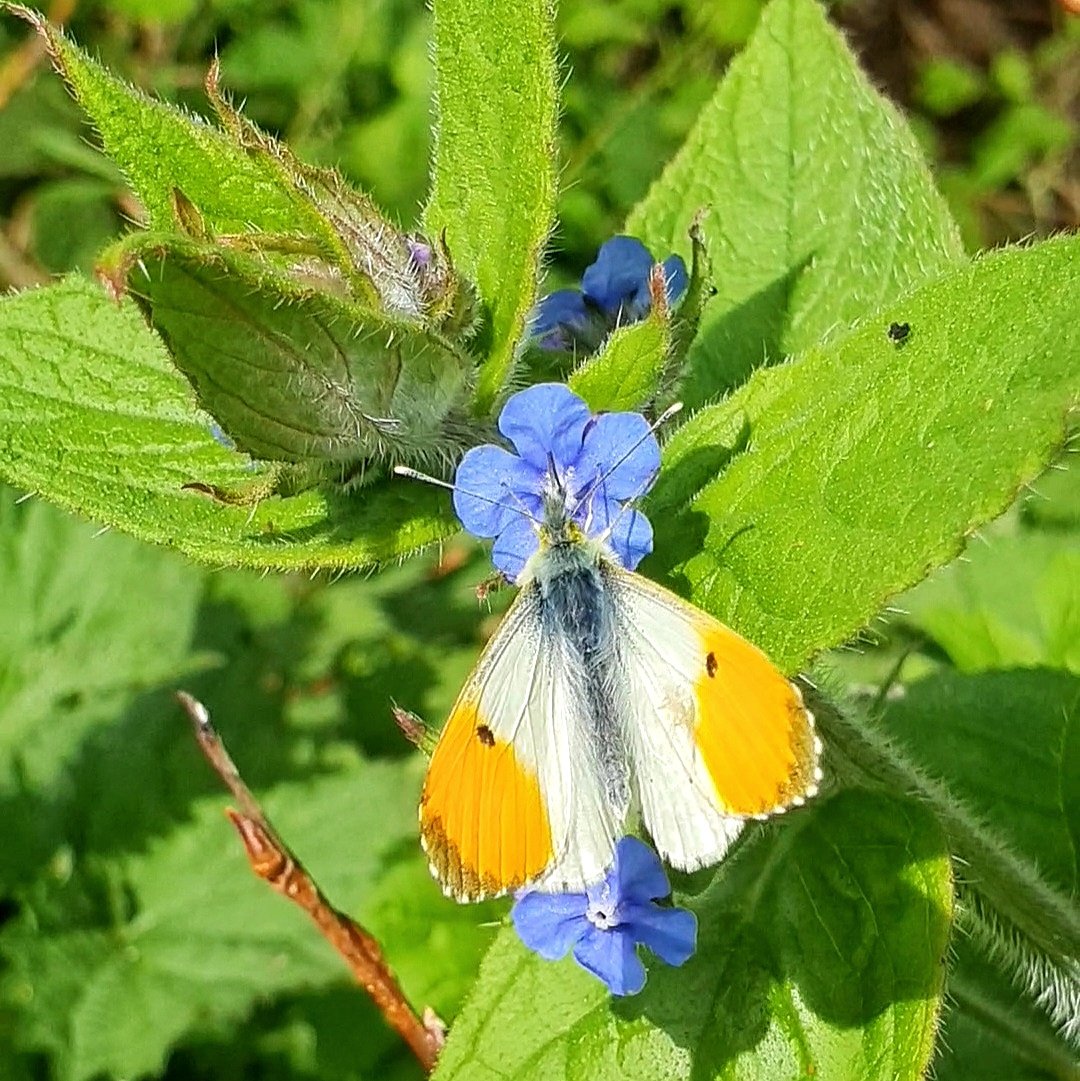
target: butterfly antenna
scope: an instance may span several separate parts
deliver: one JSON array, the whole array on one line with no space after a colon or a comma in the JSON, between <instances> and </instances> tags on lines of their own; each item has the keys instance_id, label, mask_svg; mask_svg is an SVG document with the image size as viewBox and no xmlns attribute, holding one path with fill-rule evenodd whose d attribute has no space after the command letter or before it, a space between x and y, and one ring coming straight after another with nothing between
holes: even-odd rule
<instances>
[{"instance_id":1,"label":"butterfly antenna","mask_svg":"<svg viewBox=\"0 0 1080 1081\"><path fill-rule=\"evenodd\" d=\"M530 520L538 526L542 526L542 522L522 505L520 499L515 492L503 483L508 493L519 505L515 506L509 506L501 500L482 495L478 493L466 491L451 483L402 465L393 466L393 472L398 475L421 481L442 488L452 491L461 491L468 496L489 504L505 506L510 510Z\"/></svg>"}]
</instances>

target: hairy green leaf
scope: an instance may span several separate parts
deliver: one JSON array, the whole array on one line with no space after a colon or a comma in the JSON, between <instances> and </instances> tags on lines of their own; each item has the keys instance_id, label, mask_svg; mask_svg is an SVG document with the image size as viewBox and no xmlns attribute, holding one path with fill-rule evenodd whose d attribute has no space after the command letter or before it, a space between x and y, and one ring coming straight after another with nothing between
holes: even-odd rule
<instances>
[{"instance_id":1,"label":"hairy green leaf","mask_svg":"<svg viewBox=\"0 0 1080 1081\"><path fill-rule=\"evenodd\" d=\"M683 592L757 642L788 672L804 665L814 652L842 642L879 611L884 601L957 552L966 534L1005 508L1021 485L1039 474L1062 440L1064 413L1077 396L1076 359L1080 354L1080 325L1075 318L1075 298L1080 287L1080 239L1071 236L1034 247L997 252L913 293L890 311L785 366L761 371L723 404L702 411L680 430L665 449L665 466L649 504L657 535L651 573L674 575ZM899 346L885 333L893 318L910 322L910 338Z\"/></svg>"},{"instance_id":2,"label":"hairy green leaf","mask_svg":"<svg viewBox=\"0 0 1080 1081\"><path fill-rule=\"evenodd\" d=\"M352 494L331 487L284 498L266 498L253 507L226 505L184 487L192 484L229 491L272 487L267 468L219 445L210 434L210 420L196 409L192 392L131 301L116 305L94 284L74 278L51 287L10 297L0 303L0 468L8 480L88 516L207 561L266 567L357 567L389 561L456 530L445 495L423 485L403 481L385 482Z\"/></svg>"},{"instance_id":3,"label":"hairy green leaf","mask_svg":"<svg viewBox=\"0 0 1080 1081\"><path fill-rule=\"evenodd\" d=\"M569 386L586 401L593 411L639 410L655 393L669 359L668 352L671 346L669 328L665 320L650 317L640 322L617 329L608 338L599 353L573 372L568 380Z\"/></svg>"},{"instance_id":4,"label":"hairy green leaf","mask_svg":"<svg viewBox=\"0 0 1080 1081\"><path fill-rule=\"evenodd\" d=\"M432 190L424 221L430 236L444 234L456 268L475 283L489 316L483 339L485 356L476 390L477 412L490 412L510 377L536 295L541 252L554 222L557 97L552 0L460 0L435 6L434 33L437 115Z\"/></svg>"},{"instance_id":5,"label":"hairy green leaf","mask_svg":"<svg viewBox=\"0 0 1080 1081\"><path fill-rule=\"evenodd\" d=\"M470 363L437 335L374 311L365 311L317 291L302 291L256 264L214 248L176 241L157 249L144 282L155 328L161 332L178 367L194 382L201 404L242 449L261 459L336 463L341 471L362 472L366 466L387 466L389 458L418 465L444 465L462 445Z\"/></svg>"},{"instance_id":6,"label":"hairy green leaf","mask_svg":"<svg viewBox=\"0 0 1080 1081\"><path fill-rule=\"evenodd\" d=\"M101 135L104 149L120 168L147 211L151 226L164 229L174 227L173 190L179 189L198 206L211 228L224 233L241 233L253 229L273 233L295 230L299 225L295 199L264 160L248 155L236 142L203 121L176 108L154 100L112 75L36 12L23 8L12 8L28 20L45 39L55 63Z\"/></svg>"},{"instance_id":7,"label":"hairy green leaf","mask_svg":"<svg viewBox=\"0 0 1080 1081\"><path fill-rule=\"evenodd\" d=\"M684 146L628 220L627 231L642 238L652 251L689 250L688 228L698 212L718 294L705 311L698 341L690 357L690 379L681 394L691 407L742 381L753 369L812 346L944 270L962 256L962 248L945 203L935 189L913 134L894 108L872 89L844 42L815 0L772 0L745 51L735 60Z\"/></svg>"},{"instance_id":8,"label":"hairy green leaf","mask_svg":"<svg viewBox=\"0 0 1080 1081\"><path fill-rule=\"evenodd\" d=\"M680 970L653 963L645 990L633 999L617 1000L569 959L555 965L528 953L509 929L502 933L483 964L477 987L453 1030L435 1075L441 1081L482 1081L509 1076L526 1081L725 1078L804 1076L891 1081L922 1078L933 1045L944 975L943 963L951 917L951 880L942 838L928 812L911 802L850 792L793 814L770 830L769 842L755 844L724 865L709 888L688 903L700 920L698 953Z\"/></svg>"}]
</instances>

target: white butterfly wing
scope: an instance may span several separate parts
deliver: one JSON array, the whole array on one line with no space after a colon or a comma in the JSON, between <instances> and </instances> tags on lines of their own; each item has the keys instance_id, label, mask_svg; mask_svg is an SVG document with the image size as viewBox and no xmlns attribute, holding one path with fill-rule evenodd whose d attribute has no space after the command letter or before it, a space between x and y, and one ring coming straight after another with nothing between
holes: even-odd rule
<instances>
[{"instance_id":1,"label":"white butterfly wing","mask_svg":"<svg viewBox=\"0 0 1080 1081\"><path fill-rule=\"evenodd\" d=\"M494 896L530 885L554 891L579 890L600 879L611 862L616 832L623 816L611 807L597 779L598 769L576 671L573 650L541 620L537 586L522 589L461 692L444 727L428 768L420 804L421 837L433 871L447 893L462 901Z\"/></svg>"},{"instance_id":2,"label":"white butterfly wing","mask_svg":"<svg viewBox=\"0 0 1080 1081\"><path fill-rule=\"evenodd\" d=\"M626 685L626 726L634 779L643 819L660 853L675 867L693 869L720 860L750 817L764 817L803 802L818 787L820 743L799 692L758 649L714 618L640 576L612 567L609 578L621 665Z\"/></svg>"}]
</instances>

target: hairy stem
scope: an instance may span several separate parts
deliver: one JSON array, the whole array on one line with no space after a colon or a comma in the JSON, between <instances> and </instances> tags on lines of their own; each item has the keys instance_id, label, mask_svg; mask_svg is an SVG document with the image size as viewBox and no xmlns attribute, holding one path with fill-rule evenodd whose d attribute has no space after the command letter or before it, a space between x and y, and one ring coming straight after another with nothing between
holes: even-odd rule
<instances>
[{"instance_id":1,"label":"hairy stem","mask_svg":"<svg viewBox=\"0 0 1080 1081\"><path fill-rule=\"evenodd\" d=\"M829 764L837 782L902 791L929 804L945 831L956 868L962 920L977 946L1047 1013L1063 1037L1075 1046L1080 1044L1080 911L1046 883L1028 861L1014 852L951 793L945 783L929 776L907 758L868 718L856 718L818 694L812 694L814 711L829 751Z\"/></svg>"}]
</instances>

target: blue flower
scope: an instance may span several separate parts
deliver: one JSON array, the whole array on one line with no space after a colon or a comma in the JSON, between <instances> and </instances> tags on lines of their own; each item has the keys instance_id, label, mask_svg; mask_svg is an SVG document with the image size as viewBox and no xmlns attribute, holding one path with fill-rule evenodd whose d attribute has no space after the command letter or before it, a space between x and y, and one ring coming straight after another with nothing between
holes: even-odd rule
<instances>
[{"instance_id":1,"label":"blue flower","mask_svg":"<svg viewBox=\"0 0 1080 1081\"><path fill-rule=\"evenodd\" d=\"M468 450L457 468L453 496L455 509L465 529L479 538L495 538L491 561L507 578L516 582L530 557L538 550L545 517L553 513L575 523L586 536L604 541L621 564L632 570L652 548L652 529L645 515L624 505L649 489L660 467L659 445L643 415L627 412L592 415L584 401L562 384L539 384L512 395L498 419L500 432L515 446L516 454L490 444Z\"/></svg>"},{"instance_id":2,"label":"blue flower","mask_svg":"<svg viewBox=\"0 0 1080 1081\"><path fill-rule=\"evenodd\" d=\"M516 931L526 946L548 960L558 960L572 950L575 961L606 984L613 995L635 995L645 985L646 971L635 947L642 943L667 964L680 967L694 952L696 944L696 916L687 910L657 905L654 901L670 894L670 886L656 854L647 845L633 837L623 837L617 845L614 864L602 882L583 893L553 894L534 892L521 895L510 912Z\"/></svg>"},{"instance_id":3,"label":"blue flower","mask_svg":"<svg viewBox=\"0 0 1080 1081\"><path fill-rule=\"evenodd\" d=\"M541 299L533 315L531 333L541 348L564 351L576 348L584 352L593 352L614 327L638 321L646 316L651 306L649 283L654 261L646 247L636 238L615 235L600 248L596 261L584 271L581 289L565 289L554 292ZM674 304L688 287L688 277L684 261L676 254L663 262L668 304Z\"/></svg>"}]
</instances>

